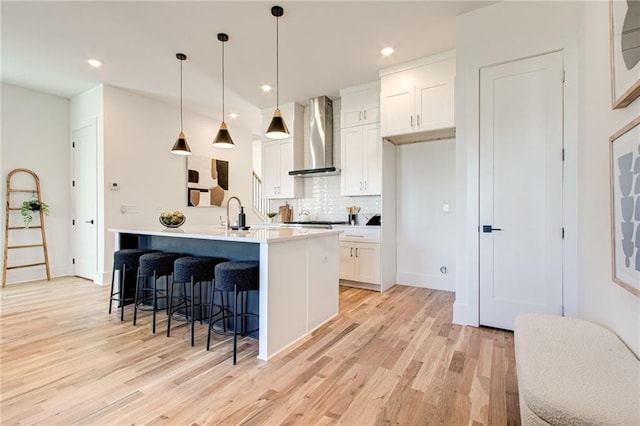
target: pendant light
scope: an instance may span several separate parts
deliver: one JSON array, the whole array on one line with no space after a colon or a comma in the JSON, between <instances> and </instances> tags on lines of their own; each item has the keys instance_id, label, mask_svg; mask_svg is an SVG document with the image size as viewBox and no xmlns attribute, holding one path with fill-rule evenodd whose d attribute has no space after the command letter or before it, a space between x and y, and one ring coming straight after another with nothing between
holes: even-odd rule
<instances>
[{"instance_id":1,"label":"pendant light","mask_svg":"<svg viewBox=\"0 0 640 426\"><path fill-rule=\"evenodd\" d=\"M222 115L223 119L218 132L215 137L213 142L213 146L219 148L233 148L235 145L225 122L225 92L224 75L225 77L224 69L225 71L224 62L224 44L229 40L229 36L224 33L219 33L217 36L218 40L222 42Z\"/></svg>"},{"instance_id":2,"label":"pendant light","mask_svg":"<svg viewBox=\"0 0 640 426\"><path fill-rule=\"evenodd\" d=\"M191 155L191 151L183 131L183 105L182 82L182 66L183 62L187 59L186 55L182 53L177 53L176 58L180 60L180 132L178 138L175 143L171 151L172 153L180 155Z\"/></svg>"},{"instance_id":3,"label":"pendant light","mask_svg":"<svg viewBox=\"0 0 640 426\"><path fill-rule=\"evenodd\" d=\"M276 19L276 108L274 112L272 120L265 134L266 137L273 139L283 139L291 136L279 109L279 29L278 25L279 19L284 13L283 8L279 6L273 6L271 9L271 13Z\"/></svg>"}]
</instances>

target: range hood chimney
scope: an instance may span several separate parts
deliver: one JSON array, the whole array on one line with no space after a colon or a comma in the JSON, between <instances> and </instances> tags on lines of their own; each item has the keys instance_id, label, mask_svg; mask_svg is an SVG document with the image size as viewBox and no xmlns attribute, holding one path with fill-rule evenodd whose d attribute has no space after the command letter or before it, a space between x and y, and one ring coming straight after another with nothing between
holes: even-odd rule
<instances>
[{"instance_id":1,"label":"range hood chimney","mask_svg":"<svg viewBox=\"0 0 640 426\"><path fill-rule=\"evenodd\" d=\"M332 175L338 174L340 171L333 166L333 103L331 99L326 96L322 96L310 99L309 110L310 125L309 132L309 143L305 148L308 155L305 155L305 168L301 170L293 170L288 173L293 176L308 177Z\"/></svg>"}]
</instances>

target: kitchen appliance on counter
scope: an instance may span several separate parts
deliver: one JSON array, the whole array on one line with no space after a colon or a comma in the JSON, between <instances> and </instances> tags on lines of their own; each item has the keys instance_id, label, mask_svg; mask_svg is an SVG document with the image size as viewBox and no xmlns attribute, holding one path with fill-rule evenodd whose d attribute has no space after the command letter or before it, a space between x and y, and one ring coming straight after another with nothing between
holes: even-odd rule
<instances>
[{"instance_id":1,"label":"kitchen appliance on counter","mask_svg":"<svg viewBox=\"0 0 640 426\"><path fill-rule=\"evenodd\" d=\"M366 224L366 226L380 226L381 224L381 215L379 214L374 214L374 215L370 217Z\"/></svg>"}]
</instances>

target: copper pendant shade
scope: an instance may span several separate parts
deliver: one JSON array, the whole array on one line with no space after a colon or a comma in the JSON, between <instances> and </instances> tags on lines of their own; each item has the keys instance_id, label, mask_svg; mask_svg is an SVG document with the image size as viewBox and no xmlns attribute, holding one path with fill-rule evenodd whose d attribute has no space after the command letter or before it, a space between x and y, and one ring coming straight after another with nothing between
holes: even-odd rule
<instances>
[{"instance_id":1,"label":"copper pendant shade","mask_svg":"<svg viewBox=\"0 0 640 426\"><path fill-rule=\"evenodd\" d=\"M284 13L282 6L273 6L271 9L271 13L276 19L276 108L271 123L266 131L265 136L271 139L283 139L291 136L279 108L279 27L278 25L279 19Z\"/></svg>"},{"instance_id":2,"label":"copper pendant shade","mask_svg":"<svg viewBox=\"0 0 640 426\"><path fill-rule=\"evenodd\" d=\"M229 36L224 33L219 33L217 36L218 40L222 42L222 112L223 120L213 142L213 147L222 148L231 148L235 147L233 140L226 124L224 120L225 114L225 94L224 75L225 77L224 69L225 71L224 62L224 44L229 40Z\"/></svg>"},{"instance_id":3,"label":"copper pendant shade","mask_svg":"<svg viewBox=\"0 0 640 426\"><path fill-rule=\"evenodd\" d=\"M176 58L180 60L180 132L178 138L174 144L171 150L172 153L180 155L191 155L191 151L186 139L185 135L183 131L183 106L182 83L182 66L183 62L187 59L186 55L182 53L177 53Z\"/></svg>"}]
</instances>

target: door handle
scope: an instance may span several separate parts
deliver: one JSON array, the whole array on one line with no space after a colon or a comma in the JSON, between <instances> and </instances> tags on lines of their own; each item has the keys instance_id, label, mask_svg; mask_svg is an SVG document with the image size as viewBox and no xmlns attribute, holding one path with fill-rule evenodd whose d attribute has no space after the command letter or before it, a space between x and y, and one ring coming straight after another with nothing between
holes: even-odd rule
<instances>
[{"instance_id":1,"label":"door handle","mask_svg":"<svg viewBox=\"0 0 640 426\"><path fill-rule=\"evenodd\" d=\"M502 231L502 229L500 228L493 228L492 225L483 225L482 230L483 233L491 233L494 231Z\"/></svg>"},{"instance_id":2,"label":"door handle","mask_svg":"<svg viewBox=\"0 0 640 426\"><path fill-rule=\"evenodd\" d=\"M351 247L350 250L350 257L353 257L353 247Z\"/></svg>"},{"instance_id":3,"label":"door handle","mask_svg":"<svg viewBox=\"0 0 640 426\"><path fill-rule=\"evenodd\" d=\"M92 219L88 221L85 221L85 223L94 224L94 220Z\"/></svg>"}]
</instances>

